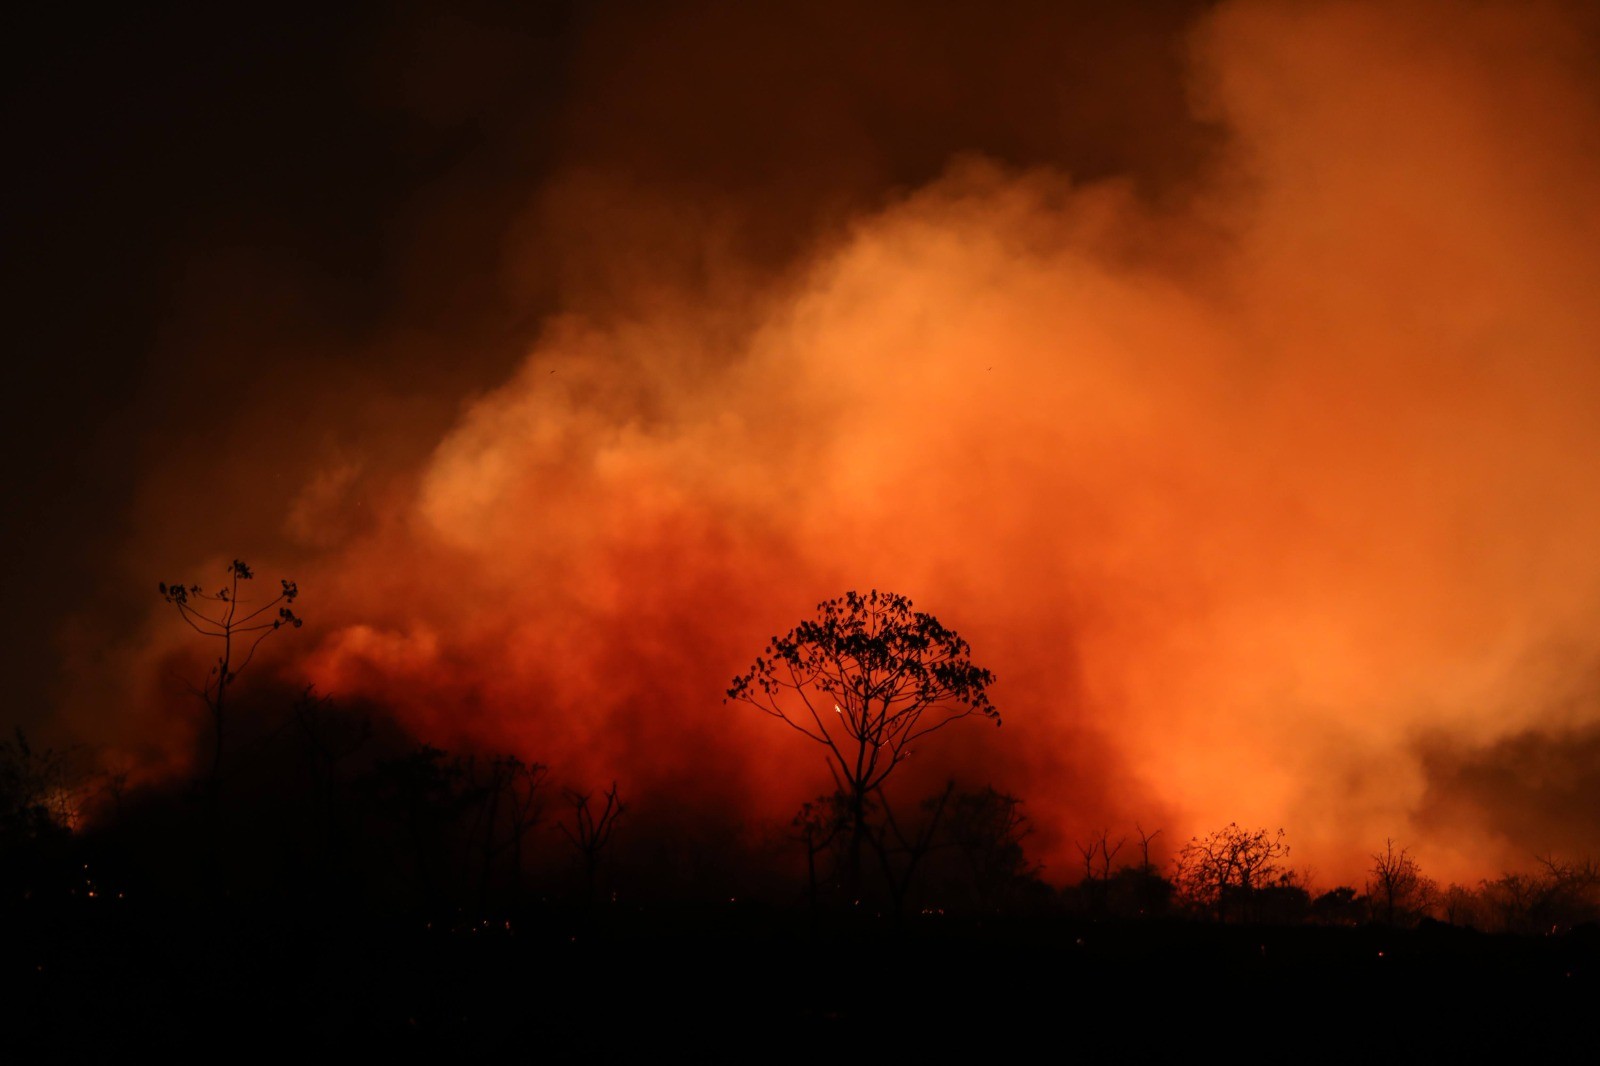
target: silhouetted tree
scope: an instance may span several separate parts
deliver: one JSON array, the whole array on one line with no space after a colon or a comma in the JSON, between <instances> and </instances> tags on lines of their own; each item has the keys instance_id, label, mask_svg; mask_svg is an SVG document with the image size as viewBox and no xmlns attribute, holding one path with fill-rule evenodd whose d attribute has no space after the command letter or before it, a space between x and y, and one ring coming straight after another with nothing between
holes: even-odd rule
<instances>
[{"instance_id":1,"label":"silhouetted tree","mask_svg":"<svg viewBox=\"0 0 1600 1066\"><path fill-rule=\"evenodd\" d=\"M1136 823L1136 831L1139 836L1139 843L1141 858L1140 866L1145 870L1155 870L1150 857L1150 847L1153 842L1164 830L1159 829L1146 833L1140 825Z\"/></svg>"},{"instance_id":2,"label":"silhouetted tree","mask_svg":"<svg viewBox=\"0 0 1600 1066\"><path fill-rule=\"evenodd\" d=\"M976 905L984 911L1002 906L1013 889L1036 872L1025 856L1022 842L1031 832L1027 817L1020 812L1022 800L986 785L982 790L957 792L949 814L949 836L964 862Z\"/></svg>"},{"instance_id":3,"label":"silhouetted tree","mask_svg":"<svg viewBox=\"0 0 1600 1066\"><path fill-rule=\"evenodd\" d=\"M1111 913L1125 917L1151 917L1166 914L1171 908L1175 885L1151 859L1151 845L1163 830L1147 832L1136 824L1141 859L1138 863L1126 865L1111 873L1109 860L1116 855L1122 845L1120 839L1116 846L1107 849L1104 842L1105 832L1101 831L1100 840L1101 862L1102 880L1081 885L1077 895L1092 908L1102 907ZM1085 856L1086 864L1093 869L1092 856Z\"/></svg>"},{"instance_id":4,"label":"silhouetted tree","mask_svg":"<svg viewBox=\"0 0 1600 1066\"><path fill-rule=\"evenodd\" d=\"M1447 886L1442 895L1440 907L1444 920L1451 925L1462 926L1479 926L1482 922L1483 901L1480 894L1469 887L1456 883L1452 883Z\"/></svg>"},{"instance_id":5,"label":"silhouetted tree","mask_svg":"<svg viewBox=\"0 0 1600 1066\"><path fill-rule=\"evenodd\" d=\"M269 601L253 605L239 599L239 582L253 580L252 568L237 558L227 567L228 583L211 593L196 585L160 583L159 590L165 601L174 606L181 619L199 634L222 644L216 662L202 685L189 687L205 704L213 723L213 754L207 793L214 807L219 786L229 690L251 660L262 641L284 626L300 627L303 621L290 609L299 592L294 581L281 580L279 593Z\"/></svg>"},{"instance_id":6,"label":"silhouetted tree","mask_svg":"<svg viewBox=\"0 0 1600 1066\"><path fill-rule=\"evenodd\" d=\"M795 839L805 847L807 860L807 901L813 909L817 906L819 895L818 858L834 850L842 835L850 827L850 798L839 790L802 804L791 823Z\"/></svg>"},{"instance_id":7,"label":"silhouetted tree","mask_svg":"<svg viewBox=\"0 0 1600 1066\"><path fill-rule=\"evenodd\" d=\"M486 912L495 864L504 856L508 856L508 889L511 900L515 901L520 893L525 841L530 833L542 822L545 812L543 788L549 769L542 763L526 763L513 755L500 755L490 759L485 767L480 769L475 759L468 763L467 775L477 800L477 808L469 839L475 841L480 863L477 896L479 913Z\"/></svg>"},{"instance_id":8,"label":"silhouetted tree","mask_svg":"<svg viewBox=\"0 0 1600 1066\"><path fill-rule=\"evenodd\" d=\"M773 639L748 673L734 679L726 697L748 702L824 747L837 788L849 797L851 826L846 860L850 893L859 893L862 849L867 839L868 800L911 753L917 740L955 721L976 713L1000 721L986 694L994 675L971 662L969 644L930 615L915 611L908 597L873 590L865 596L854 591L818 605L818 616Z\"/></svg>"},{"instance_id":9,"label":"silhouetted tree","mask_svg":"<svg viewBox=\"0 0 1600 1066\"><path fill-rule=\"evenodd\" d=\"M19 897L36 894L47 888L62 889L69 874L67 846L75 816L66 755L52 749L40 749L31 744L19 726L12 737L0 742L0 886L6 895Z\"/></svg>"},{"instance_id":10,"label":"silhouetted tree","mask_svg":"<svg viewBox=\"0 0 1600 1066\"><path fill-rule=\"evenodd\" d=\"M1568 861L1546 856L1539 860L1542 869L1531 873L1506 873L1496 880L1483 882L1480 896L1483 909L1500 931L1521 934L1548 935L1563 932L1581 923L1600 919L1600 869L1593 860Z\"/></svg>"},{"instance_id":11,"label":"silhouetted tree","mask_svg":"<svg viewBox=\"0 0 1600 1066\"><path fill-rule=\"evenodd\" d=\"M1536 917L1542 930L1550 933L1563 932L1583 923L1592 923L1600 919L1600 866L1594 859L1564 860L1548 855L1540 858L1542 888Z\"/></svg>"},{"instance_id":12,"label":"silhouetted tree","mask_svg":"<svg viewBox=\"0 0 1600 1066\"><path fill-rule=\"evenodd\" d=\"M896 920L903 918L906 899L919 867L930 851L939 846L939 833L945 812L955 789L955 782L950 780L940 792L926 799L919 806L923 816L916 824L903 824L879 790L878 797L882 818L869 824L868 838L877 856L890 892Z\"/></svg>"},{"instance_id":13,"label":"silhouetted tree","mask_svg":"<svg viewBox=\"0 0 1600 1066\"><path fill-rule=\"evenodd\" d=\"M1422 875L1420 866L1405 847L1396 850L1392 839L1386 839L1384 851L1372 854L1374 862L1367 884L1367 896L1376 919L1391 925L1412 925L1424 915L1437 896L1437 884Z\"/></svg>"},{"instance_id":14,"label":"silhouetted tree","mask_svg":"<svg viewBox=\"0 0 1600 1066\"><path fill-rule=\"evenodd\" d=\"M572 811L571 825L561 822L559 828L579 853L584 874L584 899L592 901L595 892L596 876L601 858L610 840L616 824L627 807L619 800L617 784L615 780L605 795L605 805L597 812L590 806L591 794L566 789L564 796Z\"/></svg>"},{"instance_id":15,"label":"silhouetted tree","mask_svg":"<svg viewBox=\"0 0 1600 1066\"><path fill-rule=\"evenodd\" d=\"M1280 871L1265 883L1257 885L1240 893L1243 905L1253 920L1281 925L1300 924L1310 915L1311 897L1308 887L1310 877L1291 870Z\"/></svg>"},{"instance_id":16,"label":"silhouetted tree","mask_svg":"<svg viewBox=\"0 0 1600 1066\"><path fill-rule=\"evenodd\" d=\"M1153 864L1143 863L1121 867L1101 886L1107 911L1125 917L1154 917L1167 914L1171 908L1175 885Z\"/></svg>"},{"instance_id":17,"label":"silhouetted tree","mask_svg":"<svg viewBox=\"0 0 1600 1066\"><path fill-rule=\"evenodd\" d=\"M458 760L449 760L445 751L425 744L405 755L377 763L373 772L379 797L389 808L393 817L401 823L411 856L417 885L424 903L431 906L440 902L445 881L440 867L452 865L450 833L463 807L463 769Z\"/></svg>"},{"instance_id":18,"label":"silhouetted tree","mask_svg":"<svg viewBox=\"0 0 1600 1066\"><path fill-rule=\"evenodd\" d=\"M1102 828L1091 833L1086 843L1074 841L1074 845L1083 858L1085 874L1080 886L1090 909L1097 912L1104 909L1106 901L1106 884L1109 880L1112 861L1124 844L1126 838L1119 838L1115 845L1109 844L1109 829Z\"/></svg>"},{"instance_id":19,"label":"silhouetted tree","mask_svg":"<svg viewBox=\"0 0 1600 1066\"><path fill-rule=\"evenodd\" d=\"M1368 909L1368 901L1352 886L1339 886L1319 895L1310 902L1309 916L1313 921L1326 925L1357 926L1363 921Z\"/></svg>"},{"instance_id":20,"label":"silhouetted tree","mask_svg":"<svg viewBox=\"0 0 1600 1066\"><path fill-rule=\"evenodd\" d=\"M1482 880L1480 896L1485 914L1492 919L1497 931L1526 934L1541 932L1540 923L1534 916L1541 890L1536 877L1525 873L1507 872L1496 880Z\"/></svg>"},{"instance_id":21,"label":"silhouetted tree","mask_svg":"<svg viewBox=\"0 0 1600 1066\"><path fill-rule=\"evenodd\" d=\"M1085 868L1085 880L1105 880L1109 878L1113 859L1120 851L1125 842L1125 838L1120 837L1114 845L1109 844L1109 830L1103 828L1091 833L1087 843L1074 843L1084 860Z\"/></svg>"},{"instance_id":22,"label":"silhouetted tree","mask_svg":"<svg viewBox=\"0 0 1600 1066\"><path fill-rule=\"evenodd\" d=\"M1253 892L1274 882L1281 872L1278 862L1290 852L1283 840L1284 832L1281 828L1274 833L1266 829L1244 830L1234 822L1203 837L1194 837L1181 849L1178 857L1176 882L1184 897L1197 906L1214 912L1220 921L1226 921L1229 912L1249 903Z\"/></svg>"}]
</instances>

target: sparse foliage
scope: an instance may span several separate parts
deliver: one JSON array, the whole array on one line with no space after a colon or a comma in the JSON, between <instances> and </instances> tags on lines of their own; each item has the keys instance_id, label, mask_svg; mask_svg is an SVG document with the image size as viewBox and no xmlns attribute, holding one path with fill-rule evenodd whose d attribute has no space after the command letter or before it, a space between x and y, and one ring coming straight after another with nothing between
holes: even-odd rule
<instances>
[{"instance_id":1,"label":"sparse foliage","mask_svg":"<svg viewBox=\"0 0 1600 1066\"><path fill-rule=\"evenodd\" d=\"M1284 831L1280 828L1275 832L1265 829L1245 830L1234 822L1205 836L1192 838L1179 852L1176 881L1180 892L1191 904L1215 914L1219 920L1226 921L1229 914L1248 907L1254 892L1271 884L1283 872L1278 862L1289 854L1289 846L1283 841Z\"/></svg>"},{"instance_id":2,"label":"sparse foliage","mask_svg":"<svg viewBox=\"0 0 1600 1066\"><path fill-rule=\"evenodd\" d=\"M1000 722L986 692L994 676L971 662L969 644L931 615L916 611L908 597L874 590L864 595L854 591L818 605L818 616L773 639L749 671L733 680L726 698L747 702L824 747L837 787L850 801L850 835L847 872L852 892L859 890L862 846L867 839L868 798L881 789L896 767L912 754L915 742L952 722L976 714Z\"/></svg>"},{"instance_id":3,"label":"sparse foliage","mask_svg":"<svg viewBox=\"0 0 1600 1066\"><path fill-rule=\"evenodd\" d=\"M1541 869L1531 873L1508 873L1497 879L1482 882L1481 905L1485 917L1497 931L1524 934L1549 935L1565 932L1578 924L1600 920L1600 865L1591 859L1572 861L1546 856L1539 859Z\"/></svg>"},{"instance_id":4,"label":"sparse foliage","mask_svg":"<svg viewBox=\"0 0 1600 1066\"><path fill-rule=\"evenodd\" d=\"M983 911L1004 905L1008 891L1035 874L1035 868L1027 861L1022 842L1031 832L1027 817L1020 811L1022 800L987 786L981 790L960 792L955 797L949 816L949 836L964 861L976 904Z\"/></svg>"},{"instance_id":5,"label":"sparse foliage","mask_svg":"<svg viewBox=\"0 0 1600 1066\"><path fill-rule=\"evenodd\" d=\"M276 597L254 605L239 598L240 582L253 580L255 574L245 562L236 559L227 567L228 582L210 593L197 584L191 585L160 583L158 588L164 600L175 608L182 620L199 634L222 644L216 662L202 685L190 687L205 704L213 723L213 754L210 781L210 796L215 800L220 778L229 691L240 673L247 667L262 642L283 627L300 628L303 620L291 609L299 591L294 581L282 580Z\"/></svg>"},{"instance_id":6,"label":"sparse foliage","mask_svg":"<svg viewBox=\"0 0 1600 1066\"><path fill-rule=\"evenodd\" d=\"M1440 908L1444 921L1452 925L1474 927L1482 923L1482 901L1479 894L1469 887L1456 883L1451 883L1445 889L1440 900Z\"/></svg>"},{"instance_id":7,"label":"sparse foliage","mask_svg":"<svg viewBox=\"0 0 1600 1066\"><path fill-rule=\"evenodd\" d=\"M1375 918L1391 925L1411 925L1424 916L1437 900L1438 890L1436 883L1422 875L1420 866L1405 847L1396 849L1393 839L1386 839L1384 851L1373 854L1374 863L1366 886L1367 894Z\"/></svg>"}]
</instances>

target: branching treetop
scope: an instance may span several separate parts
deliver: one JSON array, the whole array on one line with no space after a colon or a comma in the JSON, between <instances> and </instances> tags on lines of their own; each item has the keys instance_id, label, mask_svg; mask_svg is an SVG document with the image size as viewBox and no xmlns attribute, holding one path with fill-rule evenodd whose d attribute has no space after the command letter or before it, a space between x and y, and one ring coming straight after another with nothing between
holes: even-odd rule
<instances>
[{"instance_id":1,"label":"branching treetop","mask_svg":"<svg viewBox=\"0 0 1600 1066\"><path fill-rule=\"evenodd\" d=\"M299 628L303 623L291 608L298 594L296 582L283 579L278 596L252 608L239 601L238 590L239 582L254 579L253 571L245 562L235 559L228 568L229 584L213 592L206 592L199 584L190 585L159 583L159 590L165 600L173 605L186 623L201 635L224 640L227 649L220 659L222 675L219 679L225 687L248 664L260 642L273 632L286 625ZM250 635L243 661L235 664L231 661L234 654L232 640Z\"/></svg>"},{"instance_id":2,"label":"branching treetop","mask_svg":"<svg viewBox=\"0 0 1600 1066\"><path fill-rule=\"evenodd\" d=\"M818 616L773 639L748 673L734 679L727 697L748 702L828 748L847 780L858 789L875 788L910 751L909 744L955 720L977 714L1001 721L986 692L995 676L970 662L970 645L931 615L915 611L908 597L874 590L864 595L854 591L818 605Z\"/></svg>"}]
</instances>

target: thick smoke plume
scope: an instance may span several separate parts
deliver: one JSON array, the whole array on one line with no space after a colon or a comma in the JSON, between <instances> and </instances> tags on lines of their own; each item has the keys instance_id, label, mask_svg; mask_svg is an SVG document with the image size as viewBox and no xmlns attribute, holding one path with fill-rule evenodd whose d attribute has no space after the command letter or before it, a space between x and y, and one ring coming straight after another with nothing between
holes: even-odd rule
<instances>
[{"instance_id":1,"label":"thick smoke plume","mask_svg":"<svg viewBox=\"0 0 1600 1066\"><path fill-rule=\"evenodd\" d=\"M257 569L299 579L308 627L275 645L277 668L333 694L374 701L433 743L514 749L589 782L618 778L636 793L779 820L827 785L819 753L779 725L720 697L765 642L847 587L900 591L961 633L995 674L1003 729L958 722L919 755L927 781L951 772L1025 797L1051 875L1071 870L1071 838L1097 825L1162 825L1174 841L1230 821L1280 826L1322 878L1356 879L1386 836L1406 842L1436 877L1479 877L1535 848L1593 849L1593 821L1527 811L1494 833L1438 796L1476 789L1497 756L1532 774L1552 743L1592 787L1593 734L1595 708L1564 699L1600 631L1600 303L1600 117L1593 19L1583 9L1538 5L1229 3L1170 26L1032 27L997 16L966 70L940 68L931 41L962 40L965 24L910 29L904 44L801 27L795 47L834 65L771 73L783 36L718 7L691 22L591 27L574 73L583 102L544 127L566 154L527 189L504 229L503 270L483 284L538 297L537 333L513 371L451 411L356 374L305 401L339 432L162 465L145 483L159 501L200 462L234 463L255 488L242 528L272 527ZM94 700L76 704L78 727L124 747L183 748L156 670L185 636L154 615L114 665L136 678L143 708L109 733ZM1039 102L982 80L1013 56L1017 86L1049 85L1063 56L1090 54L1097 33L1120 55L1163 58L1096 75L1096 103ZM223 526L182 528L152 505L135 556L151 583L202 545L233 553ZM875 156L869 101L897 113L890 87L949 105L951 130L925 120ZM451 356L438 336L386 339L413 364ZM428 234L482 203L447 186ZM718 76L758 83L745 111Z\"/></svg>"}]
</instances>

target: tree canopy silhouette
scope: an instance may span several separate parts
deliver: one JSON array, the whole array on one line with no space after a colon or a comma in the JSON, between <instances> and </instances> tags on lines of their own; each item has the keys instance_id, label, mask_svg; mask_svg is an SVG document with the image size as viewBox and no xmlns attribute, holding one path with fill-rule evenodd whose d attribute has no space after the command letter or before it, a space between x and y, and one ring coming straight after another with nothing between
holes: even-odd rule
<instances>
[{"instance_id":1,"label":"tree canopy silhouette","mask_svg":"<svg viewBox=\"0 0 1600 1066\"><path fill-rule=\"evenodd\" d=\"M1235 905L1250 906L1253 894L1270 886L1283 872L1279 862L1289 854L1289 846L1283 841L1284 831L1280 828L1274 833L1264 828L1247 831L1234 822L1203 837L1193 837L1178 853L1177 885L1194 904L1214 910L1219 920L1225 921Z\"/></svg>"},{"instance_id":2,"label":"tree canopy silhouette","mask_svg":"<svg viewBox=\"0 0 1600 1066\"><path fill-rule=\"evenodd\" d=\"M236 559L227 567L228 583L211 593L196 585L159 583L159 590L164 600L175 607L182 620L202 636L220 641L221 650L203 685L191 687L208 708L214 727L210 791L214 802L220 776L228 693L233 683L253 658L261 642L284 626L300 627L303 621L290 609L299 593L295 581L281 580L278 595L263 603L247 603L239 598L239 582L252 580L255 574L245 562Z\"/></svg>"},{"instance_id":3,"label":"tree canopy silhouette","mask_svg":"<svg viewBox=\"0 0 1600 1066\"><path fill-rule=\"evenodd\" d=\"M873 590L864 595L853 590L818 605L816 618L802 622L785 636L773 638L749 671L733 680L726 697L747 702L824 747L835 783L849 801L851 837L849 857L852 892L857 889L869 797L912 752L915 741L957 720L974 714L1001 721L986 692L995 676L972 662L968 643L929 614L915 610L907 596Z\"/></svg>"},{"instance_id":4,"label":"tree canopy silhouette","mask_svg":"<svg viewBox=\"0 0 1600 1066\"><path fill-rule=\"evenodd\" d=\"M1425 914L1438 894L1438 885L1423 874L1419 864L1406 847L1396 848L1392 838L1386 838L1384 851L1372 854L1373 861L1366 887L1373 916L1389 925L1412 925Z\"/></svg>"}]
</instances>

